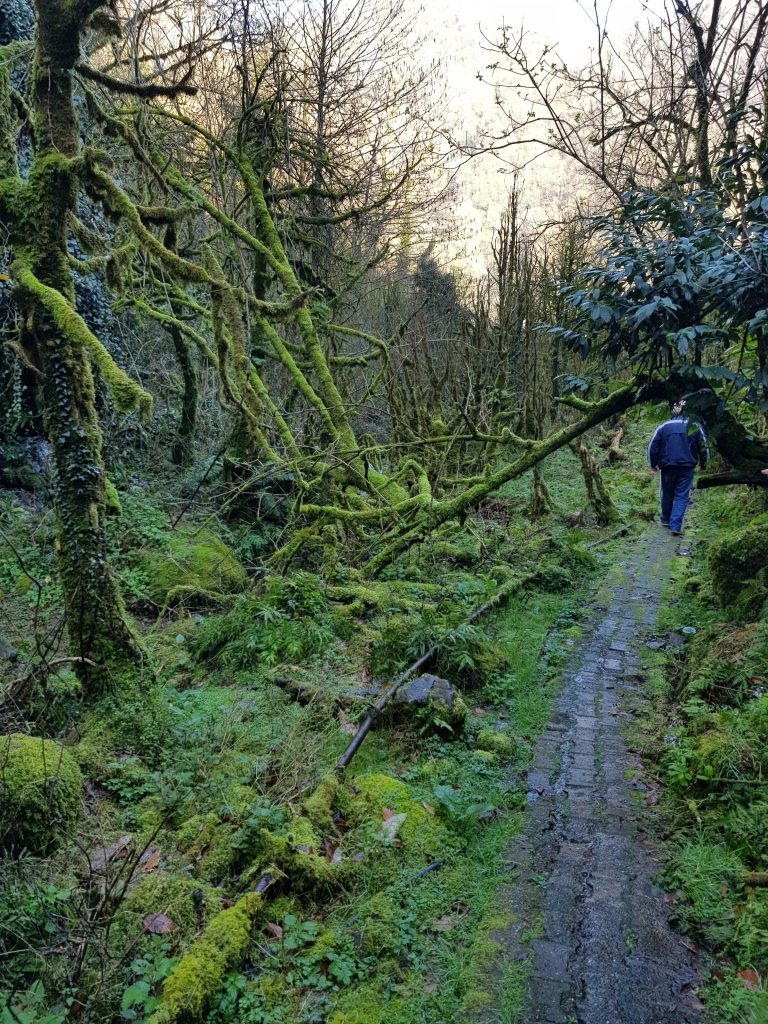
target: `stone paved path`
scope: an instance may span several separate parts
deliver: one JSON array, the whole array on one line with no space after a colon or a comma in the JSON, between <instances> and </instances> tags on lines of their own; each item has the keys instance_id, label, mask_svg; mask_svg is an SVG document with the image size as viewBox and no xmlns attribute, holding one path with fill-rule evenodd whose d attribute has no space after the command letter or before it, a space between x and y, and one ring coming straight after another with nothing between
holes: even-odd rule
<instances>
[{"instance_id":1,"label":"stone paved path","mask_svg":"<svg viewBox=\"0 0 768 1024\"><path fill-rule=\"evenodd\" d=\"M512 880L499 891L502 909L509 912L511 925L493 936L503 950L492 970L499 1001L478 1018L486 1022L508 1021L503 1008L504 975L515 961L530 959L526 1011L520 1024L683 1024L699 1020L695 992L697 969L695 957L668 923L670 907L651 879L658 868L648 842L636 831L641 812L630 778L632 764L621 735L619 706L622 694L642 684L637 646L654 625L668 560L675 555L674 540L665 532L653 532L634 542L625 565L625 583L615 585L608 610L585 635L564 675L563 687L549 723L537 745L527 780L529 803L523 833L515 839L507 854Z\"/></svg>"}]
</instances>

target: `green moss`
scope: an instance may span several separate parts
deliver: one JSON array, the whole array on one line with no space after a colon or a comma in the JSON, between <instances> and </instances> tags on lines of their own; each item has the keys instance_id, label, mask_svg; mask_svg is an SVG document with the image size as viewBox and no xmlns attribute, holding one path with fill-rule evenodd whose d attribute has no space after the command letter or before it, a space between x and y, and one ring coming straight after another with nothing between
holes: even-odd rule
<instances>
[{"instance_id":1,"label":"green moss","mask_svg":"<svg viewBox=\"0 0 768 1024\"><path fill-rule=\"evenodd\" d=\"M505 733L489 729L483 729L477 734L476 741L476 745L479 750L495 753L503 757L511 757L514 751L514 745L511 739Z\"/></svg>"},{"instance_id":2,"label":"green moss","mask_svg":"<svg viewBox=\"0 0 768 1024\"><path fill-rule=\"evenodd\" d=\"M34 852L44 852L53 845L59 833L74 823L78 815L83 778L80 770L72 756L56 742L19 734L9 734L0 738L0 846L18 850L26 848Z\"/></svg>"},{"instance_id":3,"label":"green moss","mask_svg":"<svg viewBox=\"0 0 768 1024\"><path fill-rule=\"evenodd\" d=\"M177 831L177 843L186 860L193 868L196 875L209 881L218 882L232 876L239 853L233 845L234 828L229 824L222 822L217 814L212 812L202 816L196 815L186 820Z\"/></svg>"},{"instance_id":4,"label":"green moss","mask_svg":"<svg viewBox=\"0 0 768 1024\"><path fill-rule=\"evenodd\" d=\"M746 526L727 535L713 544L709 556L709 567L712 580L714 593L722 605L728 605L736 601L746 584L756 579L760 573L764 577L768 564L768 513L752 519Z\"/></svg>"},{"instance_id":5,"label":"green moss","mask_svg":"<svg viewBox=\"0 0 768 1024\"><path fill-rule=\"evenodd\" d=\"M210 533L203 532L194 536L178 533L172 536L164 553L159 556L157 551L147 551L142 560L144 572L149 580L148 595L156 604L164 606L178 599L187 601L219 595L229 595L243 589L247 583L247 574L225 543Z\"/></svg>"},{"instance_id":6,"label":"green moss","mask_svg":"<svg viewBox=\"0 0 768 1024\"><path fill-rule=\"evenodd\" d=\"M432 717L436 722L445 722L453 732L459 732L464 728L469 710L462 698L457 694L450 705L445 701L437 699L429 701L429 710Z\"/></svg>"},{"instance_id":7,"label":"green moss","mask_svg":"<svg viewBox=\"0 0 768 1024\"><path fill-rule=\"evenodd\" d=\"M149 914L164 913L173 922L175 940L188 940L194 937L211 917L221 909L221 893L213 886L187 876L171 876L158 871L143 878L130 890L121 904L114 921L112 936L115 949L122 951L141 933L143 918Z\"/></svg>"},{"instance_id":8,"label":"green moss","mask_svg":"<svg viewBox=\"0 0 768 1024\"><path fill-rule=\"evenodd\" d=\"M331 822L333 807L339 788L339 782L337 776L333 773L327 773L320 781L312 794L304 802L303 806L308 819L319 827L327 826Z\"/></svg>"},{"instance_id":9,"label":"green moss","mask_svg":"<svg viewBox=\"0 0 768 1024\"><path fill-rule=\"evenodd\" d=\"M184 1018L200 1018L214 995L221 986L228 971L236 967L244 957L250 943L252 922L261 904L261 897L253 892L241 898L233 907L221 911L212 918L202 934L184 955L165 981L160 1005L149 1019L149 1024L164 1024Z\"/></svg>"},{"instance_id":10,"label":"green moss","mask_svg":"<svg viewBox=\"0 0 768 1024\"><path fill-rule=\"evenodd\" d=\"M484 764L496 764L498 760L498 756L495 752L482 749L478 749L473 752L473 759Z\"/></svg>"},{"instance_id":11,"label":"green moss","mask_svg":"<svg viewBox=\"0 0 768 1024\"><path fill-rule=\"evenodd\" d=\"M108 513L116 516L120 516L122 512L121 502L117 491L115 487L109 479L105 477L106 508Z\"/></svg>"},{"instance_id":12,"label":"green moss","mask_svg":"<svg viewBox=\"0 0 768 1024\"><path fill-rule=\"evenodd\" d=\"M391 896L383 892L379 892L370 897L363 909L361 916L363 921L362 930L362 947L365 953L378 957L383 953L395 952L399 943L399 923L402 917L402 912Z\"/></svg>"},{"instance_id":13,"label":"green moss","mask_svg":"<svg viewBox=\"0 0 768 1024\"><path fill-rule=\"evenodd\" d=\"M50 314L58 329L72 341L85 349L107 385L116 407L121 412L138 411L143 419L150 418L152 407L152 397L125 373L114 361L106 349L89 329L83 319L61 293L38 280L29 267L17 260L11 267L11 273L22 288L33 296Z\"/></svg>"},{"instance_id":14,"label":"green moss","mask_svg":"<svg viewBox=\"0 0 768 1024\"><path fill-rule=\"evenodd\" d=\"M72 755L86 776L99 782L103 779L105 766L116 748L116 741L110 728L101 717L89 713L80 724L82 737L78 743L70 749Z\"/></svg>"},{"instance_id":15,"label":"green moss","mask_svg":"<svg viewBox=\"0 0 768 1024\"><path fill-rule=\"evenodd\" d=\"M363 984L341 996L334 1012L328 1017L328 1024L387 1024L396 1019L402 1005L402 1000L384 996L375 984Z\"/></svg>"},{"instance_id":16,"label":"green moss","mask_svg":"<svg viewBox=\"0 0 768 1024\"><path fill-rule=\"evenodd\" d=\"M284 834L278 835L265 829L261 833L258 854L258 865L265 867L273 863L280 866L290 877L299 876L305 885L312 887L316 885L337 885L353 868L351 861L343 861L337 865L331 864L321 853L322 841L308 817L298 816L293 818Z\"/></svg>"},{"instance_id":17,"label":"green moss","mask_svg":"<svg viewBox=\"0 0 768 1024\"><path fill-rule=\"evenodd\" d=\"M377 773L355 778L354 784L360 791L360 799L356 802L359 814L375 823L383 823L382 810L386 808L398 814L406 814L405 819L397 834L407 855L420 859L433 856L444 848L447 838L445 827L410 796L407 786L401 781L382 774Z\"/></svg>"}]
</instances>

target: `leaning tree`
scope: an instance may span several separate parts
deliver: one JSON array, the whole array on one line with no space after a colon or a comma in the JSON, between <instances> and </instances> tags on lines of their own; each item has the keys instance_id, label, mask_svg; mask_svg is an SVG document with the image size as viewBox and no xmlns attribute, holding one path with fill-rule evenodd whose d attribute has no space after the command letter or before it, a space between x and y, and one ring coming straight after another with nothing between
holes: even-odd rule
<instances>
[{"instance_id":1,"label":"leaning tree","mask_svg":"<svg viewBox=\"0 0 768 1024\"><path fill-rule=\"evenodd\" d=\"M264 153L265 135L254 137L254 120L290 146L291 133L279 125L283 88L244 91L248 107L217 118L196 93L193 76L210 77L232 58L231 46L216 54L218 26L200 18L180 21L179 32L200 31L165 58L144 63L140 45L129 60L115 43L110 63L99 40L121 28L101 0L38 0L35 41L18 40L0 49L0 217L9 238L11 298L19 314L9 344L37 385L54 461L59 564L72 655L94 686L142 665L140 647L127 621L106 555L105 523L108 487L94 393L95 375L107 386L118 410L150 417L150 396L119 365L76 308L75 275L101 274L135 315L160 324L209 366L237 429L238 448L261 476L277 473L292 482L294 502L288 538L272 559L281 568L319 548L327 563L344 547L374 576L432 530L461 519L484 498L605 419L643 400L684 387L712 398L702 415L725 426L716 434L721 451L739 473L755 480L764 451L719 407L743 383L752 364L764 375L765 248L764 159L757 145L718 179L718 189L668 201L664 208L629 196L602 226L603 248L585 275L591 286L568 294L576 326L554 326L563 342L625 356L632 371L625 383L594 401L566 399L581 415L543 437L521 436L499 418L489 427L464 416L449 427L430 419L428 434L392 444L360 436L354 416L377 386L390 359L390 341L335 316L342 307L316 277L325 262L306 258L331 222L363 221L408 189L409 156L399 177L382 174L379 187L362 196L340 176L332 187L318 148L305 155L303 178L290 180L280 160ZM489 454L473 475L441 479L442 460L425 458L426 452L465 445ZM718 329L719 363L710 367L684 339L702 337ZM733 174L749 182L746 202L735 215L725 199ZM84 208L100 211L98 230L85 223ZM350 374L359 376L358 399L350 400ZM289 159L290 174L303 164Z\"/></svg>"}]
</instances>

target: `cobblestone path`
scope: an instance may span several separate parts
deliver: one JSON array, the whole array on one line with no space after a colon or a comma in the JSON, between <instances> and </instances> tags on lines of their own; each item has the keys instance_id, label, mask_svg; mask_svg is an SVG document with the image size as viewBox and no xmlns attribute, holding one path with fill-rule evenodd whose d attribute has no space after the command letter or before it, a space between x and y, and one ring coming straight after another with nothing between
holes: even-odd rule
<instances>
[{"instance_id":1,"label":"cobblestone path","mask_svg":"<svg viewBox=\"0 0 768 1024\"><path fill-rule=\"evenodd\" d=\"M501 909L509 913L511 925L491 937L502 947L490 986L499 994L499 1003L480 1016L480 1021L506 1021L503 990L511 964L530 959L523 1024L683 1024L699 1020L696 995L697 959L668 924L670 906L651 878L658 867L649 842L643 838L638 792L630 782L632 762L621 735L621 696L643 684L637 647L653 628L669 559L676 556L673 539L665 532L653 532L634 542L624 566L625 582L614 585L608 609L584 635L564 674L563 686L550 720L537 745L527 778L529 802L523 830L507 851L511 881L500 889Z\"/></svg>"}]
</instances>

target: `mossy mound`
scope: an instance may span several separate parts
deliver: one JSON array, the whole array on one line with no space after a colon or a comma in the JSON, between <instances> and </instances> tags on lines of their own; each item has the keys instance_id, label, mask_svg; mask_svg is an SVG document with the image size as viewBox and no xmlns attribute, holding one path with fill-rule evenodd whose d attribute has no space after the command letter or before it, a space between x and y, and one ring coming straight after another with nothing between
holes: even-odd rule
<instances>
[{"instance_id":1,"label":"mossy mound","mask_svg":"<svg viewBox=\"0 0 768 1024\"><path fill-rule=\"evenodd\" d=\"M337 885L358 867L347 859L337 864L331 863L323 854L323 841L312 823L307 817L299 815L292 819L284 834L276 834L267 830L262 830L258 861L262 865L277 864L291 877L298 876L306 887Z\"/></svg>"},{"instance_id":2,"label":"mossy mound","mask_svg":"<svg viewBox=\"0 0 768 1024\"><path fill-rule=\"evenodd\" d=\"M328 1017L328 1024L385 1024L396 1019L398 1012L402 1010L402 999L384 996L376 985L365 983L341 996L334 1012Z\"/></svg>"},{"instance_id":3,"label":"mossy mound","mask_svg":"<svg viewBox=\"0 0 768 1024\"><path fill-rule=\"evenodd\" d=\"M732 605L739 597L746 586L768 570L768 514L763 514L751 520L746 526L727 535L713 544L709 556L709 566L714 595L723 606Z\"/></svg>"},{"instance_id":4,"label":"mossy mound","mask_svg":"<svg viewBox=\"0 0 768 1024\"><path fill-rule=\"evenodd\" d=\"M354 784L361 794L354 804L361 817L375 824L381 824L386 820L383 812L387 809L395 814L404 814L405 818L397 833L397 839L401 842L406 855L415 859L427 860L444 850L447 840L446 828L417 801L412 798L406 785L401 781L379 773L356 777Z\"/></svg>"},{"instance_id":5,"label":"mossy mound","mask_svg":"<svg viewBox=\"0 0 768 1024\"><path fill-rule=\"evenodd\" d=\"M247 574L230 549L222 540L207 532L202 532L194 536L181 533L172 536L163 552L146 552L142 559L144 571L148 580L147 596L160 607L180 601L190 604L208 604L223 596L235 594L247 585Z\"/></svg>"},{"instance_id":6,"label":"mossy mound","mask_svg":"<svg viewBox=\"0 0 768 1024\"><path fill-rule=\"evenodd\" d=\"M196 876L211 882L220 882L232 875L239 853L233 844L234 832L232 825L222 822L216 813L210 812L205 815L196 815L183 822L176 834L177 844L185 859L192 867Z\"/></svg>"},{"instance_id":7,"label":"mossy mound","mask_svg":"<svg viewBox=\"0 0 768 1024\"><path fill-rule=\"evenodd\" d=\"M83 779L79 768L70 754L55 742L21 734L9 734L0 738L0 847L12 850L27 849L36 853L43 853L53 846L60 833L73 823L78 816Z\"/></svg>"},{"instance_id":8,"label":"mossy mound","mask_svg":"<svg viewBox=\"0 0 768 1024\"><path fill-rule=\"evenodd\" d=\"M491 729L483 729L477 734L476 741L476 745L479 750L492 753L497 754L505 758L511 757L514 751L514 745L512 740L505 733Z\"/></svg>"},{"instance_id":9,"label":"mossy mound","mask_svg":"<svg viewBox=\"0 0 768 1024\"><path fill-rule=\"evenodd\" d=\"M221 892L211 885L186 876L173 876L158 871L142 879L131 888L122 902L115 919L112 933L116 949L125 948L142 930L142 922L148 914L165 914L173 924L175 940L189 940L195 936L213 915L221 909Z\"/></svg>"},{"instance_id":10,"label":"mossy mound","mask_svg":"<svg viewBox=\"0 0 768 1024\"><path fill-rule=\"evenodd\" d=\"M339 791L339 782L337 776L332 772L326 774L320 781L314 791L304 802L303 807L307 817L313 824L321 828L330 825L335 802Z\"/></svg>"}]
</instances>

